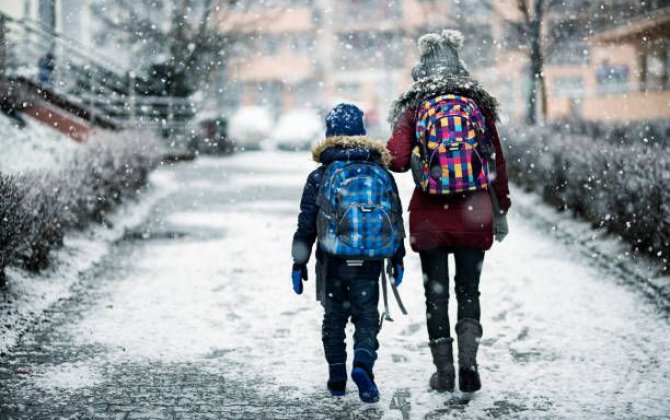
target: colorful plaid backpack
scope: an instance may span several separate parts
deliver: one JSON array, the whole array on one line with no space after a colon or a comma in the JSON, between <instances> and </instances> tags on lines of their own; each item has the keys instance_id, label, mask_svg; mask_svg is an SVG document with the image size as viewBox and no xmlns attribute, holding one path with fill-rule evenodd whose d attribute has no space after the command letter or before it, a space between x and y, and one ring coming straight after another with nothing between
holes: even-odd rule
<instances>
[{"instance_id":1,"label":"colorful plaid backpack","mask_svg":"<svg viewBox=\"0 0 670 420\"><path fill-rule=\"evenodd\" d=\"M396 185L392 176L385 168L372 162L356 161L336 161L327 166L317 199L319 210L317 218L317 231L320 245L325 252L332 255L365 259L381 259L393 257L404 238L404 230L401 205Z\"/></svg>"},{"instance_id":2,"label":"colorful plaid backpack","mask_svg":"<svg viewBox=\"0 0 670 420\"><path fill-rule=\"evenodd\" d=\"M444 195L488 189L489 166L487 162L493 146L485 135L486 126L483 114L471 99L459 95L449 94L432 98L421 103L417 111L416 135L417 144L412 153L412 171L417 187L428 194Z\"/></svg>"}]
</instances>

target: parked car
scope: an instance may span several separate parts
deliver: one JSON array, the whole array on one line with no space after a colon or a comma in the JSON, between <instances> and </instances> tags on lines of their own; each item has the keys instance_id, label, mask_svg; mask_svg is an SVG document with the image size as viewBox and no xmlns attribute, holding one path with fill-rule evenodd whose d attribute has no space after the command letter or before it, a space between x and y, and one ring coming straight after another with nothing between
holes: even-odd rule
<instances>
[{"instance_id":1,"label":"parked car","mask_svg":"<svg viewBox=\"0 0 670 420\"><path fill-rule=\"evenodd\" d=\"M324 126L322 119L315 110L306 108L307 109L295 109L284 114L280 117L276 127L273 131L271 141L278 149L285 150L307 150L323 136Z\"/></svg>"},{"instance_id":2,"label":"parked car","mask_svg":"<svg viewBox=\"0 0 670 420\"><path fill-rule=\"evenodd\" d=\"M231 117L228 125L230 138L235 142L238 149L245 150L257 150L261 148L261 143L270 137L273 126L273 119L267 107L257 106L240 107Z\"/></svg>"},{"instance_id":3,"label":"parked car","mask_svg":"<svg viewBox=\"0 0 670 420\"><path fill-rule=\"evenodd\" d=\"M233 153L236 146L228 134L228 120L222 117L216 118L209 118L199 121L197 145L197 150L203 153L224 155Z\"/></svg>"}]
</instances>

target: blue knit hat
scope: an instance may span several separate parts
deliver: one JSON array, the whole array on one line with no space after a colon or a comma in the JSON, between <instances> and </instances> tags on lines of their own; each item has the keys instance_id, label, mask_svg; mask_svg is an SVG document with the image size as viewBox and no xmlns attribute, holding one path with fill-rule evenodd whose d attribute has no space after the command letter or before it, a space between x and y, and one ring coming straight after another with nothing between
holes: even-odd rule
<instances>
[{"instance_id":1,"label":"blue knit hat","mask_svg":"<svg viewBox=\"0 0 670 420\"><path fill-rule=\"evenodd\" d=\"M356 106L352 104L341 103L334 107L325 117L326 127L326 137L341 136L364 136L366 133L363 121L363 112Z\"/></svg>"}]
</instances>

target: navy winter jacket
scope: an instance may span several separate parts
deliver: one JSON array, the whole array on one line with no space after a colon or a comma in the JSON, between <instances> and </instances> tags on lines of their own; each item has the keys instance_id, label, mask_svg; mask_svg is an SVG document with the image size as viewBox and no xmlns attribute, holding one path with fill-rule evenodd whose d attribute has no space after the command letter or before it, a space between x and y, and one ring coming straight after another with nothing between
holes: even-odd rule
<instances>
[{"instance_id":1,"label":"navy winter jacket","mask_svg":"<svg viewBox=\"0 0 670 420\"><path fill-rule=\"evenodd\" d=\"M303 190L300 206L300 213L298 217L298 226L293 238L292 253L295 264L306 264L309 260L313 245L317 237L317 229L316 222L319 209L317 205L317 197L324 173L328 164L337 161L365 161L376 162L388 167L391 155L382 143L371 140L363 136L340 136L327 138L312 150L314 160L322 164L309 174ZM404 243L401 245L393 259L395 260L402 259L405 255ZM323 252L317 244L316 256L318 261L323 261Z\"/></svg>"}]
</instances>

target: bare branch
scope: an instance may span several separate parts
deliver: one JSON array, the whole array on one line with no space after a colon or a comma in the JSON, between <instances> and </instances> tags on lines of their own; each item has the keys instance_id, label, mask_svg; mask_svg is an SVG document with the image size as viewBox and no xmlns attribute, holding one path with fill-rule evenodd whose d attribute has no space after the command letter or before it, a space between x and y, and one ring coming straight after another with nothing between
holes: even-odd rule
<instances>
[{"instance_id":1,"label":"bare branch","mask_svg":"<svg viewBox=\"0 0 670 420\"><path fill-rule=\"evenodd\" d=\"M528 3L528 0L517 0L517 6L518 10L523 14L524 20L527 25L530 25L531 21L530 14L530 7Z\"/></svg>"}]
</instances>

